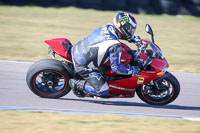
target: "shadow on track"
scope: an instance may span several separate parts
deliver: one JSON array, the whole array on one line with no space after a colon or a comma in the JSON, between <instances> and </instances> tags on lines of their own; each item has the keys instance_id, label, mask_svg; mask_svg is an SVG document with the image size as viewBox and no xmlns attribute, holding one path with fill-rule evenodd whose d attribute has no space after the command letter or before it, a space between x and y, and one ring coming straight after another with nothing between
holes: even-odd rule
<instances>
[{"instance_id":1,"label":"shadow on track","mask_svg":"<svg viewBox=\"0 0 200 133\"><path fill-rule=\"evenodd\" d=\"M96 100L81 99L65 98L59 98L58 100L74 101L79 101L93 103L105 105L121 106L131 106L146 107L156 108L165 109L172 109L183 110L187 110L200 111L200 107L189 106L175 105L169 105L159 106L153 105L149 105L145 103L128 102L126 101L112 101Z\"/></svg>"}]
</instances>

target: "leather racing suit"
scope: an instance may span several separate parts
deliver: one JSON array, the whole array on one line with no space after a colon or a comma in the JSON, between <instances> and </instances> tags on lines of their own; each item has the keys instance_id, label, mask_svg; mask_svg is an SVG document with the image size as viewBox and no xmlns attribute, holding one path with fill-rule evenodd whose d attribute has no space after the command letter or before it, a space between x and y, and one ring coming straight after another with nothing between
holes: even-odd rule
<instances>
[{"instance_id":1,"label":"leather racing suit","mask_svg":"<svg viewBox=\"0 0 200 133\"><path fill-rule=\"evenodd\" d=\"M75 70L86 82L83 87L83 90L91 94L98 96L105 96L107 95L109 91L109 87L107 82L105 81L98 68L103 65L103 64L109 60L110 60L111 67L112 71L118 74L127 75L133 74L132 73L133 69L131 65L126 66L122 64L121 63L121 55L123 50L120 42L118 37L116 33L117 32L113 24L107 24L95 30L87 37L75 44L72 48L72 57L75 69Z\"/></svg>"}]
</instances>

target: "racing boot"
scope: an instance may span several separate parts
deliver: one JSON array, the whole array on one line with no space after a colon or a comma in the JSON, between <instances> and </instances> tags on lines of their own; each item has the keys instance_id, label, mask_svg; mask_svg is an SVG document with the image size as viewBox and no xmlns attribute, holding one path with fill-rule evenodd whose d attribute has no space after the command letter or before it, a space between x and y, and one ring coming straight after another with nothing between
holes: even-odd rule
<instances>
[{"instance_id":1,"label":"racing boot","mask_svg":"<svg viewBox=\"0 0 200 133\"><path fill-rule=\"evenodd\" d=\"M69 82L69 84L73 92L77 97L81 97L82 98L86 96L86 94L84 92L84 88L86 81L84 80L70 79Z\"/></svg>"}]
</instances>

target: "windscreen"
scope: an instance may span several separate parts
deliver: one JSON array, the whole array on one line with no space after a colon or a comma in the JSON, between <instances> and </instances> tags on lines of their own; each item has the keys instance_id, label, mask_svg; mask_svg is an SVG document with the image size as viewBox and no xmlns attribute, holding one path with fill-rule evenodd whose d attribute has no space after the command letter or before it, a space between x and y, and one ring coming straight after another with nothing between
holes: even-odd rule
<instances>
[{"instance_id":1,"label":"windscreen","mask_svg":"<svg viewBox=\"0 0 200 133\"><path fill-rule=\"evenodd\" d=\"M165 58L162 52L154 43L150 42L150 45L154 52L158 54L162 59L166 59Z\"/></svg>"}]
</instances>

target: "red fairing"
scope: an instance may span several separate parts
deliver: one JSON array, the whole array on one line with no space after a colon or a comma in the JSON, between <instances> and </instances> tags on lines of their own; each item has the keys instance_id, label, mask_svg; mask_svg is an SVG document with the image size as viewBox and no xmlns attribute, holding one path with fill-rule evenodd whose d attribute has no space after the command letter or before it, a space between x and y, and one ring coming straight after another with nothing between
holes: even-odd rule
<instances>
[{"instance_id":1,"label":"red fairing","mask_svg":"<svg viewBox=\"0 0 200 133\"><path fill-rule=\"evenodd\" d=\"M152 62L151 65L155 70L155 72L160 72L164 69L168 67L169 67L169 65L166 59L163 59L165 60L155 58ZM140 57L145 61L148 57L148 55L141 53L140 52Z\"/></svg>"},{"instance_id":2,"label":"red fairing","mask_svg":"<svg viewBox=\"0 0 200 133\"><path fill-rule=\"evenodd\" d=\"M165 74L163 73L157 74L160 72L165 68L168 67L168 64L167 60L163 59L165 60L155 58L152 62L151 65L155 70L156 71L147 71L145 70L140 72L139 75L140 76L133 76L129 78L122 79L108 82L110 88L109 92L109 96L111 97L115 96L116 97L134 97L135 92L137 87L141 86L146 83L159 78L163 76ZM129 47L124 44L122 44L122 46L124 49L124 50L122 54L122 62L124 65L128 65L130 63L131 59L131 55L127 53L128 50L132 50ZM144 61L148 58L148 55L141 53L140 56ZM118 74L116 74L110 70L109 71L105 73L110 76L115 76Z\"/></svg>"},{"instance_id":3,"label":"red fairing","mask_svg":"<svg viewBox=\"0 0 200 133\"><path fill-rule=\"evenodd\" d=\"M129 78L125 79L117 80L108 82L110 88L109 93L110 96L119 94L123 95L127 97L133 97L135 93L137 87L138 87L146 83L159 78L163 76L164 74L164 73L159 75L154 71L142 71L139 76L133 76Z\"/></svg>"},{"instance_id":4,"label":"red fairing","mask_svg":"<svg viewBox=\"0 0 200 133\"><path fill-rule=\"evenodd\" d=\"M133 97L134 96L137 84L134 83L137 83L138 77L136 76L133 77L125 79L112 81L108 82L110 88L109 90L109 94L111 95L120 94L125 95L129 97Z\"/></svg>"},{"instance_id":5,"label":"red fairing","mask_svg":"<svg viewBox=\"0 0 200 133\"><path fill-rule=\"evenodd\" d=\"M46 43L51 47L54 52L61 56L70 61L72 61L71 57L69 53L65 48L62 43L63 42L70 43L68 44L72 46L71 42L67 39L65 38L54 38L56 39L46 40L45 43Z\"/></svg>"},{"instance_id":6,"label":"red fairing","mask_svg":"<svg viewBox=\"0 0 200 133\"><path fill-rule=\"evenodd\" d=\"M130 50L131 50L126 44L122 43L121 44L123 49L124 49L121 56L121 63L126 66L130 63L131 59L131 55L128 53L126 52ZM110 71L106 72L107 75L114 76L119 75L113 72L111 71L113 70L108 70ZM110 66L110 61L109 61L105 63L105 65Z\"/></svg>"},{"instance_id":7,"label":"red fairing","mask_svg":"<svg viewBox=\"0 0 200 133\"><path fill-rule=\"evenodd\" d=\"M154 59L152 63L151 62L151 66L155 69L156 72L160 72L164 69L169 67L167 60L163 59L165 60L158 59Z\"/></svg>"},{"instance_id":8,"label":"red fairing","mask_svg":"<svg viewBox=\"0 0 200 133\"><path fill-rule=\"evenodd\" d=\"M148 55L141 53L140 52L140 57L145 61L148 57Z\"/></svg>"},{"instance_id":9,"label":"red fairing","mask_svg":"<svg viewBox=\"0 0 200 133\"><path fill-rule=\"evenodd\" d=\"M122 43L121 44L123 49L124 49L121 56L121 63L125 65L126 66L129 64L132 58L132 57L127 51L131 50L126 44Z\"/></svg>"}]
</instances>

